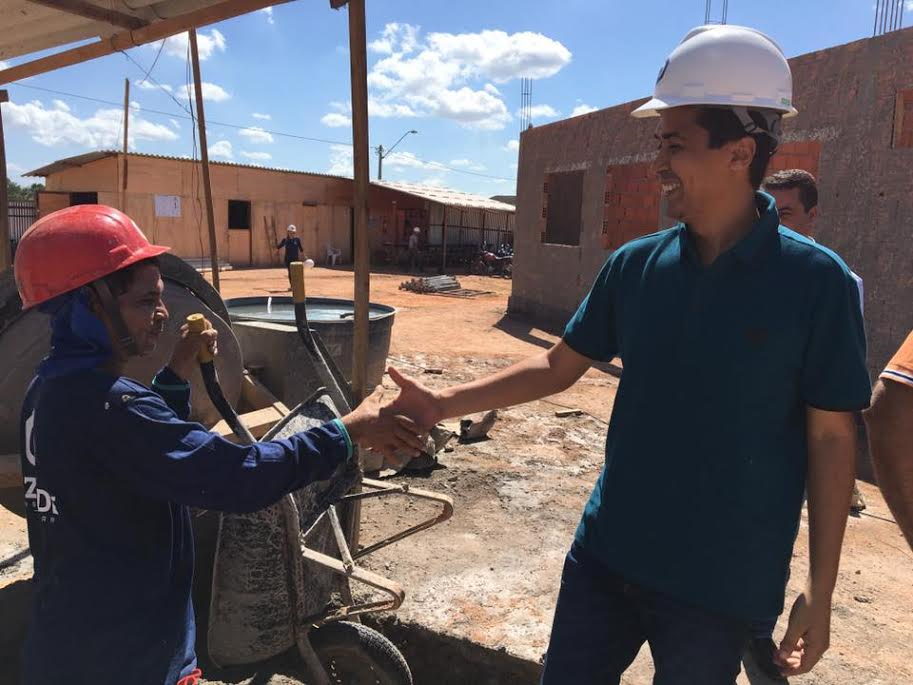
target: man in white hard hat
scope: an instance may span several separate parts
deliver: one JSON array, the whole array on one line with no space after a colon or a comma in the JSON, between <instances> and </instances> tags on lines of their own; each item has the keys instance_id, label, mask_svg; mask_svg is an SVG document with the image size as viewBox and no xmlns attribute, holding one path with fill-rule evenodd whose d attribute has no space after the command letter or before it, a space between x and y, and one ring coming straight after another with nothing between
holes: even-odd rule
<instances>
[{"instance_id":1,"label":"man in white hard hat","mask_svg":"<svg viewBox=\"0 0 913 685\"><path fill-rule=\"evenodd\" d=\"M301 261L300 255L302 250L302 245L300 240L297 235L297 229L294 224L290 224L287 229L287 236L278 244L277 249L284 249L284 262L288 271L290 287L291 290L291 278L290 265L294 262Z\"/></svg>"},{"instance_id":2,"label":"man in white hard hat","mask_svg":"<svg viewBox=\"0 0 913 685\"><path fill-rule=\"evenodd\" d=\"M542 683L616 684L647 641L657 670L653 685L734 685L753 620L779 614L807 476L811 559L810 582L796 601L776 659L785 675L808 672L828 647L831 603L852 485L856 435L853 413L867 406L870 393L863 328L854 281L839 256L780 225L772 197L757 191L778 141L781 117L794 114L790 68L777 43L753 29L726 25L695 28L671 54L657 81L654 98L635 111L635 117L658 116L656 169L670 215L681 222L673 228L636 239L613 252L556 346L494 375L456 387L433 391L391 369L402 391L393 406L426 427L441 419L534 400L567 389L595 362L621 356L624 366L606 442L606 460L566 558Z\"/></svg>"}]
</instances>

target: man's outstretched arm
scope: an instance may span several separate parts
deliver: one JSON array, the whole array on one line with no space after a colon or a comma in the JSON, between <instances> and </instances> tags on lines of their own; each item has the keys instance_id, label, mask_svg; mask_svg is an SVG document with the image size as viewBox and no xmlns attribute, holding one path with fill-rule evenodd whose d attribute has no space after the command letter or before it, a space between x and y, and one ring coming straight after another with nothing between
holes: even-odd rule
<instances>
[{"instance_id":1,"label":"man's outstretched arm","mask_svg":"<svg viewBox=\"0 0 913 685\"><path fill-rule=\"evenodd\" d=\"M393 412L409 416L426 430L442 419L525 403L563 391L579 379L591 365L591 360L575 351L562 340L548 350L530 357L495 374L463 384L439 390L429 389L414 379L402 375L394 368L389 369L390 377L401 387L401 393L391 406Z\"/></svg>"}]
</instances>

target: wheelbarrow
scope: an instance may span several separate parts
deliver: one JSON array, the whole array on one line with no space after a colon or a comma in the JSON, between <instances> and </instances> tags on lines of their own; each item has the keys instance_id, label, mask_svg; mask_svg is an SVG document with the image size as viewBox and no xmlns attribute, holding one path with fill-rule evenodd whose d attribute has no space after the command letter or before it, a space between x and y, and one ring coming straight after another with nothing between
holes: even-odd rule
<instances>
[{"instance_id":1,"label":"wheelbarrow","mask_svg":"<svg viewBox=\"0 0 913 685\"><path fill-rule=\"evenodd\" d=\"M378 550L449 519L454 509L448 496L362 477L356 454L325 481L314 483L253 514L221 514L212 582L208 635L209 656L218 667L259 662L296 647L303 661L309 685L326 685L330 683L399 685L413 682L403 654L381 634L359 623L361 615L398 609L406 595L400 584L359 566L357 561ZM331 387L322 387L267 432L263 440L279 439L322 424L350 410L345 381L317 335L308 328L304 306L303 265L297 264L292 269L297 326L321 382ZM411 498L440 504L440 513L353 552L344 521L365 499L392 496ZM219 400L220 390L211 360L200 359L205 384L216 405L237 437L244 442L253 440L228 403ZM374 589L373 598L356 603L351 594L352 580Z\"/></svg>"}]
</instances>

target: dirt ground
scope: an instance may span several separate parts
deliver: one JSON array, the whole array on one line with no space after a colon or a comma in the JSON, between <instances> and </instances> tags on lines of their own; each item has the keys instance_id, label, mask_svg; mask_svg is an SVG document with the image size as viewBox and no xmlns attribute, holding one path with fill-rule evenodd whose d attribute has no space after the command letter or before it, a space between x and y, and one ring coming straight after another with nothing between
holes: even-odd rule
<instances>
[{"instance_id":1,"label":"dirt ground","mask_svg":"<svg viewBox=\"0 0 913 685\"><path fill-rule=\"evenodd\" d=\"M404 584L408 596L397 617L403 625L417 624L448 637L470 640L485 648L536 663L546 647L562 561L587 497L601 467L606 426L617 386L616 368L590 370L575 387L553 398L501 411L488 440L467 444L451 443L453 450L439 454L440 467L422 476L399 477L395 480L453 496L456 510L452 521L371 556L365 565ZM850 518L834 608L831 650L812 674L793 679L792 683L898 685L913 682L910 646L913 642L913 559L876 488L864 483L860 485L869 507L862 516ZM397 307L390 362L432 386L453 384L486 374L551 345L556 336L505 318L510 280L459 276L464 287L492 292L470 300L408 293L397 289L403 275L373 274L371 300ZM16 593L32 572L23 521L0 509L0 616L13 617ZM395 499L368 502L363 511L363 543L422 518L429 508ZM222 273L223 297L279 293L287 287L284 269ZM352 297L352 274L319 268L309 273L309 296ZM217 682L291 684L299 682L285 667L278 666L270 672L261 668L254 678L240 675ZM806 535L800 535L794 556L790 596L794 596L807 570ZM0 620L0 662L5 664L23 626ZM646 648L623 681L627 685L646 685L653 677ZM561 408L581 408L582 414L561 419L554 413ZM424 677L418 685L456 681ZM424 368L443 368L443 375L423 374ZM490 683L503 682L493 673Z\"/></svg>"}]
</instances>

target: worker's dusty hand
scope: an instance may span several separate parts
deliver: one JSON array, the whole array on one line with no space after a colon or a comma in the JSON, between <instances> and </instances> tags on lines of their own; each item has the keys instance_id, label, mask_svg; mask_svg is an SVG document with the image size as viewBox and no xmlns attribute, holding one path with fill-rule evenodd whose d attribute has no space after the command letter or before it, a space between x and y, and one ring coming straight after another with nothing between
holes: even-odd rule
<instances>
[{"instance_id":1,"label":"worker's dusty hand","mask_svg":"<svg viewBox=\"0 0 913 685\"><path fill-rule=\"evenodd\" d=\"M191 332L189 326L185 323L180 330L180 338L175 346L171 360L167 366L184 380L188 380L197 363L198 353L205 348L214 356L218 353L217 343L218 331L206 320L206 329L199 333Z\"/></svg>"},{"instance_id":2,"label":"worker's dusty hand","mask_svg":"<svg viewBox=\"0 0 913 685\"><path fill-rule=\"evenodd\" d=\"M352 441L362 447L373 449L384 455L385 467L394 468L393 463L406 458L410 459L420 453L424 446L422 432L414 421L392 410L389 406L385 407L382 402L383 390L379 387L354 410L342 419Z\"/></svg>"},{"instance_id":3,"label":"worker's dusty hand","mask_svg":"<svg viewBox=\"0 0 913 685\"><path fill-rule=\"evenodd\" d=\"M444 411L441 405L441 401L435 392L411 377L405 376L393 367L388 367L388 375L400 387L400 392L396 399L389 405L389 409L397 413L410 417L422 430L427 431L444 418Z\"/></svg>"},{"instance_id":4,"label":"worker's dusty hand","mask_svg":"<svg viewBox=\"0 0 913 685\"><path fill-rule=\"evenodd\" d=\"M831 610L831 596L816 598L811 590L807 589L796 598L792 608L786 633L774 658L782 673L786 677L808 673L821 658L829 647Z\"/></svg>"}]
</instances>

